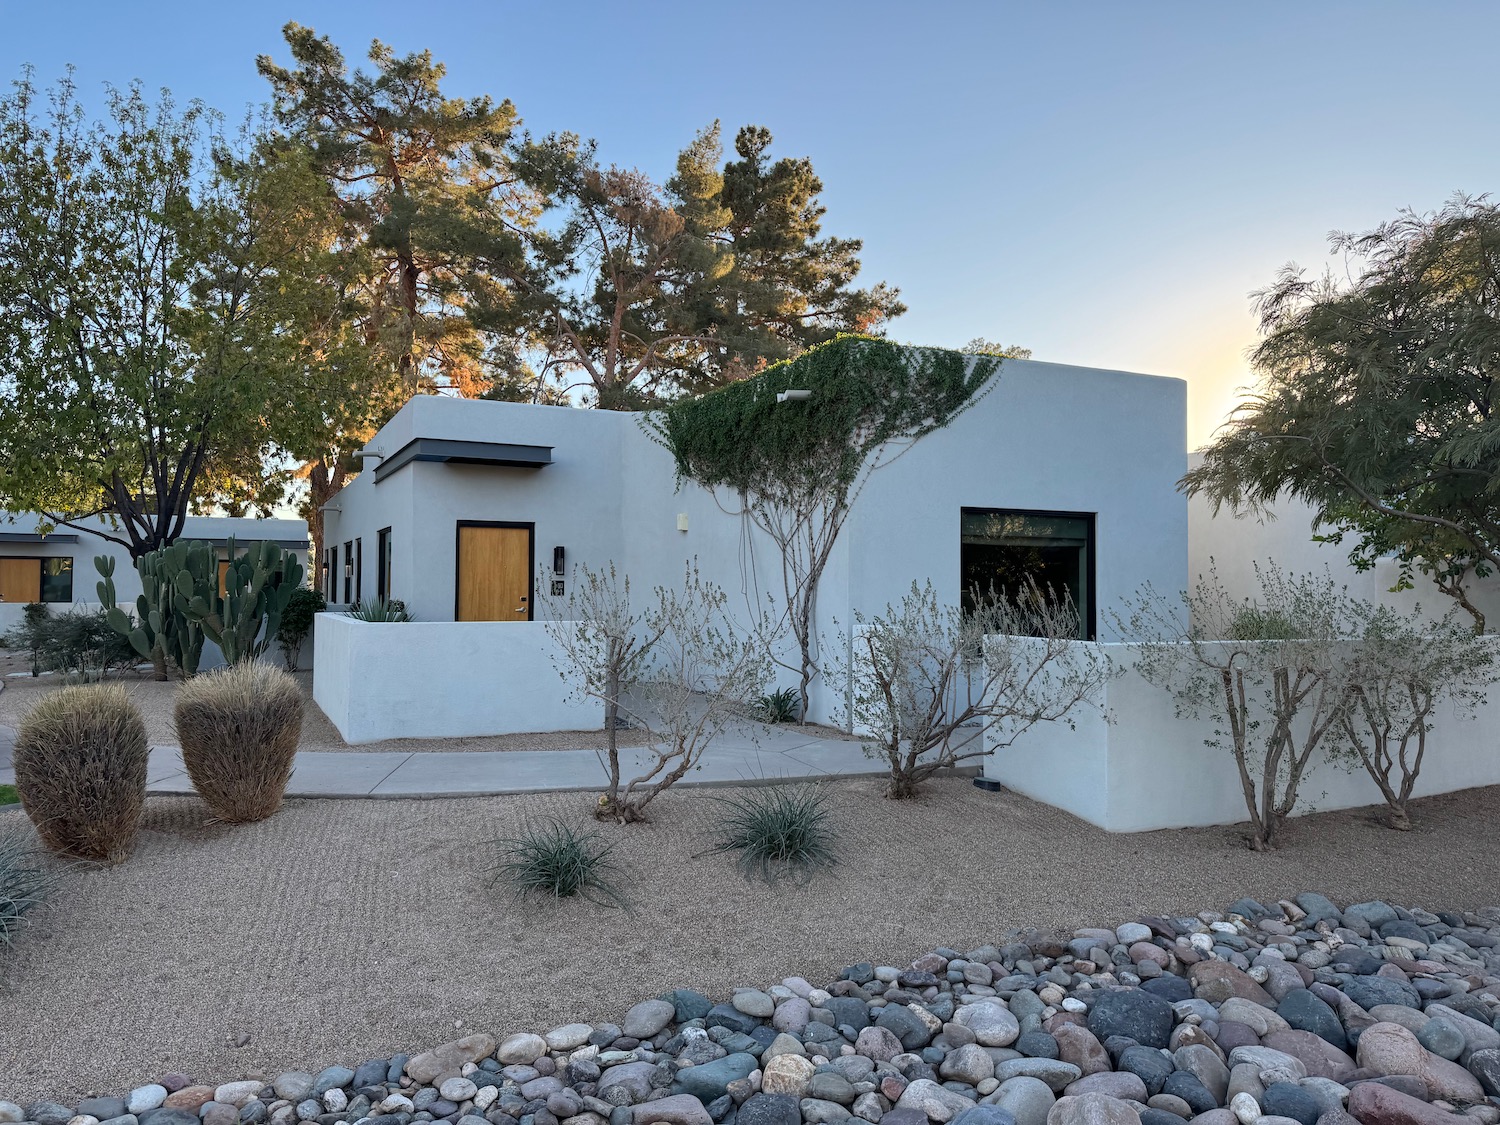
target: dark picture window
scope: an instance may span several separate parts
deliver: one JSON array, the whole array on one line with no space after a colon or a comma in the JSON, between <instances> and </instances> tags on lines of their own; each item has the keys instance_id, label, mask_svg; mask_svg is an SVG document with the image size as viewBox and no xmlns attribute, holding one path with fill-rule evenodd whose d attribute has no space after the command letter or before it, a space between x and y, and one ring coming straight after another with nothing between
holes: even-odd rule
<instances>
[{"instance_id":1,"label":"dark picture window","mask_svg":"<svg viewBox=\"0 0 1500 1125\"><path fill-rule=\"evenodd\" d=\"M73 559L69 557L52 557L41 560L40 601L52 603L71 603L73 599Z\"/></svg>"},{"instance_id":2,"label":"dark picture window","mask_svg":"<svg viewBox=\"0 0 1500 1125\"><path fill-rule=\"evenodd\" d=\"M379 530L377 540L377 596L382 600L388 600L391 595L390 573L391 569L391 527Z\"/></svg>"},{"instance_id":3,"label":"dark picture window","mask_svg":"<svg viewBox=\"0 0 1500 1125\"><path fill-rule=\"evenodd\" d=\"M1094 522L1093 514L964 508L961 515L961 572L964 600L970 601L974 590L994 591L1013 597L1031 580L1044 592L1071 599L1076 609L1084 638L1095 639L1093 576Z\"/></svg>"}]
</instances>

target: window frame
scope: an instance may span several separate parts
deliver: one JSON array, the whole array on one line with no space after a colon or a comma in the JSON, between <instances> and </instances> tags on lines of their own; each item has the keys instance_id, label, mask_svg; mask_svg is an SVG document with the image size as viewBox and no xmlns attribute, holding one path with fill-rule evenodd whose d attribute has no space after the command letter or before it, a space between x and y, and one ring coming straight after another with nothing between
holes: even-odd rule
<instances>
[{"instance_id":1,"label":"window frame","mask_svg":"<svg viewBox=\"0 0 1500 1125\"><path fill-rule=\"evenodd\" d=\"M377 596L383 601L389 601L391 597L391 577L390 573L392 528L389 526L377 531Z\"/></svg>"},{"instance_id":2,"label":"window frame","mask_svg":"<svg viewBox=\"0 0 1500 1125\"><path fill-rule=\"evenodd\" d=\"M1097 512L1091 512L964 505L959 512L960 583L962 581L963 521L965 516L972 515L988 516L1009 515L1047 519L1062 519L1083 520L1086 525L1084 572L1087 589L1080 611L1083 639L1089 641L1097 641ZM961 600L964 592L960 589L959 594Z\"/></svg>"},{"instance_id":3,"label":"window frame","mask_svg":"<svg viewBox=\"0 0 1500 1125\"><path fill-rule=\"evenodd\" d=\"M343 585L343 595L342 604L348 605L353 604L350 598L353 588L353 539L344 542L343 555L344 562L341 574Z\"/></svg>"}]
</instances>

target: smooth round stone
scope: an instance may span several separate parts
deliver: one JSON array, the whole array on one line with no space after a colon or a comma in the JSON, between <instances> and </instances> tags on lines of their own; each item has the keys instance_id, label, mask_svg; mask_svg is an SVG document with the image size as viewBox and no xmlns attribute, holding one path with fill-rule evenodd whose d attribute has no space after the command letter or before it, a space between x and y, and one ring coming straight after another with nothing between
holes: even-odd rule
<instances>
[{"instance_id":1,"label":"smooth round stone","mask_svg":"<svg viewBox=\"0 0 1500 1125\"><path fill-rule=\"evenodd\" d=\"M1059 1057L1059 1049L1057 1041L1051 1034L1038 1030L1023 1031L1011 1046L1023 1056L1037 1058L1055 1059Z\"/></svg>"},{"instance_id":2,"label":"smooth round stone","mask_svg":"<svg viewBox=\"0 0 1500 1125\"><path fill-rule=\"evenodd\" d=\"M238 1081L220 1085L215 1090L213 1101L234 1107L236 1110L258 1095L265 1083L257 1081Z\"/></svg>"},{"instance_id":3,"label":"smooth round stone","mask_svg":"<svg viewBox=\"0 0 1500 1125\"><path fill-rule=\"evenodd\" d=\"M1319 1100L1301 1086L1285 1082L1276 1082L1268 1086L1260 1100L1263 1111L1267 1114L1291 1118L1305 1125L1315 1125L1324 1110Z\"/></svg>"},{"instance_id":4,"label":"smooth round stone","mask_svg":"<svg viewBox=\"0 0 1500 1125\"><path fill-rule=\"evenodd\" d=\"M737 1011L758 1019L768 1019L773 1015L775 1006L774 1000L765 992L753 989L737 991L731 998L731 1004Z\"/></svg>"},{"instance_id":5,"label":"smooth round stone","mask_svg":"<svg viewBox=\"0 0 1500 1125\"><path fill-rule=\"evenodd\" d=\"M1007 1047L1020 1036L1020 1024L1005 1005L998 1003L978 1003L961 1006L956 1010L954 1018L956 1022L970 1029L980 1045L990 1047Z\"/></svg>"},{"instance_id":6,"label":"smooth round stone","mask_svg":"<svg viewBox=\"0 0 1500 1125\"><path fill-rule=\"evenodd\" d=\"M1242 1125L1251 1125L1262 1117L1263 1113L1259 1104L1248 1092L1241 1092L1234 1096L1228 1107Z\"/></svg>"},{"instance_id":7,"label":"smooth round stone","mask_svg":"<svg viewBox=\"0 0 1500 1125\"><path fill-rule=\"evenodd\" d=\"M1418 1042L1426 1049L1448 1060L1457 1060L1468 1044L1461 1030L1448 1020L1442 1017L1434 1017L1416 1033Z\"/></svg>"},{"instance_id":8,"label":"smooth round stone","mask_svg":"<svg viewBox=\"0 0 1500 1125\"><path fill-rule=\"evenodd\" d=\"M621 1029L625 1036L641 1040L650 1039L672 1023L676 1014L675 1005L665 1000L657 999L647 999L636 1004L628 1010L621 1024Z\"/></svg>"},{"instance_id":9,"label":"smooth round stone","mask_svg":"<svg viewBox=\"0 0 1500 1125\"><path fill-rule=\"evenodd\" d=\"M1174 1013L1170 1004L1149 992L1139 989L1102 992L1088 1014L1088 1028L1102 1041L1116 1035L1132 1039L1144 1046L1162 1048L1168 1046L1174 1022Z\"/></svg>"},{"instance_id":10,"label":"smooth round stone","mask_svg":"<svg viewBox=\"0 0 1500 1125\"><path fill-rule=\"evenodd\" d=\"M507 1037L498 1047L495 1057L504 1065L530 1065L538 1058L546 1054L548 1049L547 1041L542 1036L532 1033L519 1033Z\"/></svg>"},{"instance_id":11,"label":"smooth round stone","mask_svg":"<svg viewBox=\"0 0 1500 1125\"><path fill-rule=\"evenodd\" d=\"M166 1088L158 1084L148 1084L133 1089L126 1099L126 1108L129 1113L138 1115L161 1106L168 1095Z\"/></svg>"},{"instance_id":12,"label":"smooth round stone","mask_svg":"<svg viewBox=\"0 0 1500 1125\"><path fill-rule=\"evenodd\" d=\"M1159 1093L1150 1097L1147 1103L1149 1108L1169 1113L1176 1117L1185 1119L1193 1116L1193 1112L1188 1103L1179 1097L1170 1094Z\"/></svg>"},{"instance_id":13,"label":"smooth round stone","mask_svg":"<svg viewBox=\"0 0 1500 1125\"><path fill-rule=\"evenodd\" d=\"M1148 925L1136 922L1126 922L1115 928L1115 936L1120 944L1128 946L1138 942L1149 941L1154 934Z\"/></svg>"},{"instance_id":14,"label":"smooth round stone","mask_svg":"<svg viewBox=\"0 0 1500 1125\"><path fill-rule=\"evenodd\" d=\"M549 1049L558 1051L573 1050L586 1044L593 1030L589 1024L575 1023L557 1027L547 1032L543 1038Z\"/></svg>"},{"instance_id":15,"label":"smooth round stone","mask_svg":"<svg viewBox=\"0 0 1500 1125\"><path fill-rule=\"evenodd\" d=\"M1006 1080L992 1093L985 1097L984 1102L1006 1110L1015 1118L1016 1125L1046 1125L1047 1114L1055 1103L1057 1097L1046 1083L1037 1078L1022 1075Z\"/></svg>"},{"instance_id":16,"label":"smooth round stone","mask_svg":"<svg viewBox=\"0 0 1500 1125\"><path fill-rule=\"evenodd\" d=\"M283 1072L272 1082L273 1090L278 1098L295 1103L303 1100L313 1093L314 1076L307 1072Z\"/></svg>"},{"instance_id":17,"label":"smooth round stone","mask_svg":"<svg viewBox=\"0 0 1500 1125\"><path fill-rule=\"evenodd\" d=\"M753 1095L740 1105L736 1114L736 1125L801 1125L802 1117L798 1099L787 1095L761 1092Z\"/></svg>"},{"instance_id":18,"label":"smooth round stone","mask_svg":"<svg viewBox=\"0 0 1500 1125\"><path fill-rule=\"evenodd\" d=\"M448 1079L441 1084L439 1091L443 1099L456 1103L461 1103L472 1099L477 1092L478 1088L474 1082L464 1077L455 1077Z\"/></svg>"}]
</instances>

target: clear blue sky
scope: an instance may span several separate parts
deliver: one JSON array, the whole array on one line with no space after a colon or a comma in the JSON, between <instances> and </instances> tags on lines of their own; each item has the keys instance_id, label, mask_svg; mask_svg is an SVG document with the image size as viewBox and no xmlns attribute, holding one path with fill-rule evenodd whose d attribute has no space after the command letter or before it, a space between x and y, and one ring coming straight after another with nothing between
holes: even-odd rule
<instances>
[{"instance_id":1,"label":"clear blue sky","mask_svg":"<svg viewBox=\"0 0 1500 1125\"><path fill-rule=\"evenodd\" d=\"M720 117L728 134L747 121L770 127L779 153L810 156L826 185L827 231L865 239L865 280L899 284L911 311L891 328L896 339L956 346L977 335L1030 346L1040 358L1186 377L1190 386L1190 440L1205 439L1247 377L1242 353L1255 337L1248 297L1290 259L1322 270L1330 229L1366 229L1407 205L1430 210L1455 191L1500 190L1493 49L1500 38L1500 5L1486 2L1032 3L894 3L883 0L642 3L542 2L342 3L3 2L0 66L10 76L28 61L49 81L73 62L84 94L135 78L234 112L266 95L253 63L262 51L287 59L278 29L292 18L331 36L355 60L376 36L400 51L428 48L449 67L449 92L511 98L532 131L571 130L599 139L604 158L663 177L696 129Z\"/></svg>"}]
</instances>

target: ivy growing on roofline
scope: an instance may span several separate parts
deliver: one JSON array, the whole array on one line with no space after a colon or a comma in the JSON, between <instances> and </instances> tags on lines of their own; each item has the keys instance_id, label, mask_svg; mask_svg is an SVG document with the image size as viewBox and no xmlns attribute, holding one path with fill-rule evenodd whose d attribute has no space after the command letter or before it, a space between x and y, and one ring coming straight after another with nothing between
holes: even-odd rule
<instances>
[{"instance_id":1,"label":"ivy growing on roofline","mask_svg":"<svg viewBox=\"0 0 1500 1125\"><path fill-rule=\"evenodd\" d=\"M679 480L692 480L707 488L726 488L747 497L835 492L854 486L871 453L890 442L909 443L947 425L983 393L1001 362L1000 357L967 355L948 349L899 345L877 337L843 334L792 359L775 364L754 376L697 397L674 402L648 416L647 425L675 458ZM778 393L789 390L811 391L808 401L777 402Z\"/></svg>"}]
</instances>

